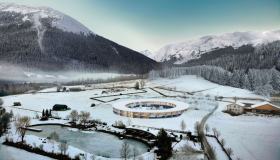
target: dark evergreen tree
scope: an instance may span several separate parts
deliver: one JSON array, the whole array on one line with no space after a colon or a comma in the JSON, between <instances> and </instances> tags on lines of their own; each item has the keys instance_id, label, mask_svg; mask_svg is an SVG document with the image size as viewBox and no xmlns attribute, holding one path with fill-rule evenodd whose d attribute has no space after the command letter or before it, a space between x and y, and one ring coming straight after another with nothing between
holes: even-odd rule
<instances>
[{"instance_id":1,"label":"dark evergreen tree","mask_svg":"<svg viewBox=\"0 0 280 160\"><path fill-rule=\"evenodd\" d=\"M45 116L48 117L49 117L49 112L47 108L45 111Z\"/></svg>"},{"instance_id":2,"label":"dark evergreen tree","mask_svg":"<svg viewBox=\"0 0 280 160\"><path fill-rule=\"evenodd\" d=\"M45 110L43 109L42 113L42 117L46 116L45 115Z\"/></svg>"},{"instance_id":3,"label":"dark evergreen tree","mask_svg":"<svg viewBox=\"0 0 280 160\"><path fill-rule=\"evenodd\" d=\"M49 113L49 117L52 117L52 113L50 108Z\"/></svg>"},{"instance_id":4,"label":"dark evergreen tree","mask_svg":"<svg viewBox=\"0 0 280 160\"><path fill-rule=\"evenodd\" d=\"M172 141L170 137L168 136L167 132L163 129L161 129L158 134L157 137L157 142L158 152L157 152L160 157L160 160L167 160L172 154Z\"/></svg>"},{"instance_id":5,"label":"dark evergreen tree","mask_svg":"<svg viewBox=\"0 0 280 160\"><path fill-rule=\"evenodd\" d=\"M277 70L273 69L272 74L271 84L274 90L278 91L279 93L280 91L280 74Z\"/></svg>"}]
</instances>

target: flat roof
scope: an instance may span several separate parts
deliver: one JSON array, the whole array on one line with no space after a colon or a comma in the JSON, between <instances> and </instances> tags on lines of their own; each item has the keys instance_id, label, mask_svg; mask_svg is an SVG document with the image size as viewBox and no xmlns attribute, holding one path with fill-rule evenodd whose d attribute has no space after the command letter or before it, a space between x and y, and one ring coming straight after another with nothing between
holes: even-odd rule
<instances>
[{"instance_id":1,"label":"flat roof","mask_svg":"<svg viewBox=\"0 0 280 160\"><path fill-rule=\"evenodd\" d=\"M173 112L185 110L189 108L189 105L186 103L180 101L168 99L163 99L149 98L147 99L131 99L121 100L116 102L112 104L113 108L124 111L130 112L134 112L134 113L138 112L149 113L162 113ZM171 108L166 109L148 110L140 110L127 107L127 104L135 103L140 103L143 102L156 102L156 103L160 102L167 103L171 103L175 105L176 106L171 106Z\"/></svg>"}]
</instances>

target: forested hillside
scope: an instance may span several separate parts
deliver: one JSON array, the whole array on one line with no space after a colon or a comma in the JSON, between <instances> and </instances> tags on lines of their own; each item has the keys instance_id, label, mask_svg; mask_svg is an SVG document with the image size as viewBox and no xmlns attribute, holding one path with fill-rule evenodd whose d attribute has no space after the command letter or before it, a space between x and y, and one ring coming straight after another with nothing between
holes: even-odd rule
<instances>
[{"instance_id":1,"label":"forested hillside","mask_svg":"<svg viewBox=\"0 0 280 160\"><path fill-rule=\"evenodd\" d=\"M276 41L271 43L259 45L255 47L248 45L243 46L236 49L229 47L217 50L203 54L200 59L194 59L186 63L185 66L208 65L219 66L229 71L239 70L242 69L248 71L248 69L269 69L274 67L278 70L280 70L280 41Z\"/></svg>"},{"instance_id":2,"label":"forested hillside","mask_svg":"<svg viewBox=\"0 0 280 160\"><path fill-rule=\"evenodd\" d=\"M195 75L200 76L212 82L223 85L246 89L253 91L258 94L268 96L273 93L280 93L280 72L274 68L270 69L257 69L239 70L235 70L232 72L226 70L220 67L201 65L203 66L183 67L178 67L168 68L161 70L154 70L149 73L149 78L153 79L161 77L166 78L175 78L182 75Z\"/></svg>"},{"instance_id":3,"label":"forested hillside","mask_svg":"<svg viewBox=\"0 0 280 160\"><path fill-rule=\"evenodd\" d=\"M0 62L5 63L12 64L34 69L34 68L45 71L81 70L86 71L104 71L128 73L146 73L150 70L157 67L158 65L155 61L137 52L120 45L91 32L83 32L85 27L80 24L73 19L49 8L40 8L33 12L33 10L37 8L31 8L24 6L17 6L17 10L14 11L5 11L5 8L0 11ZM65 20L70 21L80 28L81 32L77 33L77 28L75 28L76 33L71 30L65 30L61 29ZM19 11L21 8L25 9L24 14ZM62 23L56 26L53 24L57 24Z\"/></svg>"}]
</instances>

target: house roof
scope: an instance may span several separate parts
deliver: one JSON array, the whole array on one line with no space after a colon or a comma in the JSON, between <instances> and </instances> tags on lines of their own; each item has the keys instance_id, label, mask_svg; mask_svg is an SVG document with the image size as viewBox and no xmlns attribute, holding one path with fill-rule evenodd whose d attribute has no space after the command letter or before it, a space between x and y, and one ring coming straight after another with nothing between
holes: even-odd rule
<instances>
[{"instance_id":1,"label":"house roof","mask_svg":"<svg viewBox=\"0 0 280 160\"><path fill-rule=\"evenodd\" d=\"M245 105L245 104L238 102L235 103L239 106L240 106L244 107ZM233 102L229 104L228 105L236 104Z\"/></svg>"},{"instance_id":2,"label":"house roof","mask_svg":"<svg viewBox=\"0 0 280 160\"><path fill-rule=\"evenodd\" d=\"M56 104L52 107L69 107L67 105L63 104Z\"/></svg>"},{"instance_id":3,"label":"house roof","mask_svg":"<svg viewBox=\"0 0 280 160\"><path fill-rule=\"evenodd\" d=\"M268 102L260 102L262 103L258 103L251 106L251 108L255 108L263 105L270 105L279 109L280 109L280 107L276 105L272 104Z\"/></svg>"}]
</instances>

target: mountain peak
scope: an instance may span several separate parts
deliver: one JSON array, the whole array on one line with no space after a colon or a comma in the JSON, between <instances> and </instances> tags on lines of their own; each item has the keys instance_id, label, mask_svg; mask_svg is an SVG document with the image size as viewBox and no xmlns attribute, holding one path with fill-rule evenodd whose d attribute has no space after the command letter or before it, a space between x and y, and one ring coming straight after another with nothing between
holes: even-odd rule
<instances>
[{"instance_id":1,"label":"mountain peak","mask_svg":"<svg viewBox=\"0 0 280 160\"><path fill-rule=\"evenodd\" d=\"M11 12L18 13L24 15L23 21L29 20L30 21L34 21L36 26L40 25L40 19L49 18L52 20L52 24L51 22L52 27L56 27L64 31L70 32L78 34L82 33L84 34L88 34L92 33L90 30L79 22L69 16L62 13L58 11L48 7L34 7L22 5L20 5L12 3L0 3L0 11L5 12Z\"/></svg>"},{"instance_id":2,"label":"mountain peak","mask_svg":"<svg viewBox=\"0 0 280 160\"><path fill-rule=\"evenodd\" d=\"M177 58L176 64L181 64L186 62L190 60L199 58L201 54L220 48L224 48L230 46L237 48L243 45L251 45L255 46L259 44L267 43L275 41L280 39L280 29L275 31L255 32L249 31L251 32L239 32L227 33L220 35L212 35L204 36L198 39L188 40L189 41L174 44L170 44L165 46L158 51L154 53L153 58L158 61L168 61L172 59Z\"/></svg>"}]
</instances>

